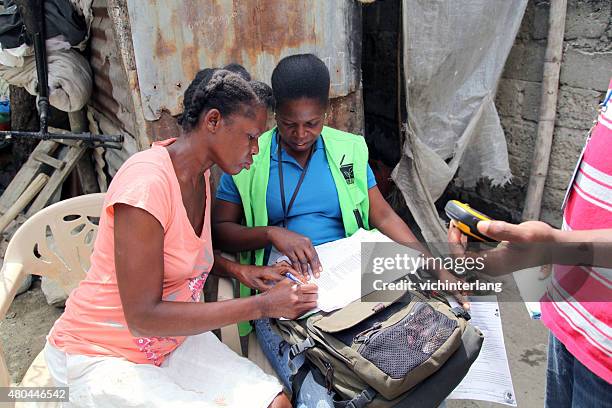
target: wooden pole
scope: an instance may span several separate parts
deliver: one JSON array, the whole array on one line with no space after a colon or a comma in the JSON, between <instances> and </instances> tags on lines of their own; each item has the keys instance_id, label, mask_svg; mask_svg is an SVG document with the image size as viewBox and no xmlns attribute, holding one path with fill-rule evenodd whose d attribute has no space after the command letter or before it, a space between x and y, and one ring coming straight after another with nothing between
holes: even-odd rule
<instances>
[{"instance_id":1,"label":"wooden pole","mask_svg":"<svg viewBox=\"0 0 612 408\"><path fill-rule=\"evenodd\" d=\"M545 57L542 87L542 94L539 115L537 135L526 199L522 215L523 220L536 220L540 217L543 192L547 176L555 122L558 91L560 67L562 57L564 32L567 4L567 0L551 0L550 5L548 39Z\"/></svg>"}]
</instances>

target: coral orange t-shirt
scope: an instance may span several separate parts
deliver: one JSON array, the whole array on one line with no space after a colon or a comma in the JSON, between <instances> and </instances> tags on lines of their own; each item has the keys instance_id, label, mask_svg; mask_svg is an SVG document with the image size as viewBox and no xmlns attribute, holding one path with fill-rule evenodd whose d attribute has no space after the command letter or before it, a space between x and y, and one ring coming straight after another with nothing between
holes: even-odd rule
<instances>
[{"instance_id":1,"label":"coral orange t-shirt","mask_svg":"<svg viewBox=\"0 0 612 408\"><path fill-rule=\"evenodd\" d=\"M64 313L56 322L47 339L53 346L69 354L122 357L133 362L160 365L166 356L184 341L185 337L133 337L128 329L117 285L114 256L114 204L121 203L143 209L156 218L164 228L164 272L162 297L163 301L188 302L199 301L202 288L214 261L210 228L210 197L209 170L205 174L207 188L204 224L201 235L197 236L189 220L182 201L180 187L166 146L173 143L175 138L155 143L151 149L135 154L126 161L112 180L106 195L90 267L86 277L70 295Z\"/></svg>"}]
</instances>

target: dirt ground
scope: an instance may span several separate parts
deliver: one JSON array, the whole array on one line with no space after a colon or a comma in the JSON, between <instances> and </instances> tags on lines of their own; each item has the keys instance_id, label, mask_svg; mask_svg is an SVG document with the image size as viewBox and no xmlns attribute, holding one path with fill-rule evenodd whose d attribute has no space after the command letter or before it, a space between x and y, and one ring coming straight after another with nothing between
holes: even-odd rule
<instances>
[{"instance_id":1,"label":"dirt ground","mask_svg":"<svg viewBox=\"0 0 612 408\"><path fill-rule=\"evenodd\" d=\"M49 306L40 288L41 281L37 279L29 290L15 298L4 320L0 322L0 340L4 350L12 382L19 384L27 369L36 356L42 349L45 343L45 338L56 319L60 316L63 310L55 307Z\"/></svg>"},{"instance_id":2,"label":"dirt ground","mask_svg":"<svg viewBox=\"0 0 612 408\"><path fill-rule=\"evenodd\" d=\"M42 349L45 343L45 338L56 319L60 316L63 310L48 305L40 287L42 282L36 278L29 290L15 298L5 317L0 323L0 344L4 353L12 383L19 383L33 360ZM21 218L6 229L6 234L0 235L0 263L2 263L8 243L8 239L25 219Z\"/></svg>"}]
</instances>

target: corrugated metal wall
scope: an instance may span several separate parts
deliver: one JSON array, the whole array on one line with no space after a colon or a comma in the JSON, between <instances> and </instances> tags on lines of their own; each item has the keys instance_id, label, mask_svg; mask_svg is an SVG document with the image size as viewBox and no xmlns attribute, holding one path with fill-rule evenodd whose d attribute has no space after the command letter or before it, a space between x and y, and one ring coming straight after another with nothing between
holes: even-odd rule
<instances>
[{"instance_id":1,"label":"corrugated metal wall","mask_svg":"<svg viewBox=\"0 0 612 408\"><path fill-rule=\"evenodd\" d=\"M150 0L145 3L138 0L108 0L114 4L124 4L129 12L129 21L142 108L148 139L153 140L175 136L178 131L174 117L182 111L182 98L184 91L199 69L234 62L242 63L255 78L268 82L275 64L284 56L296 53L311 52L322 58L329 67L332 80L332 102L329 123L339 128L361 133L363 128L363 109L361 97L361 12L359 4L353 0L259 0L255 1L227 0L186 1L176 0ZM92 110L102 132L129 134L124 151L107 153L107 159L112 174L125 158L138 149L134 103L121 57L121 51L113 33L113 24L107 9L107 0L95 0L91 48L95 82Z\"/></svg>"},{"instance_id":2,"label":"corrugated metal wall","mask_svg":"<svg viewBox=\"0 0 612 408\"><path fill-rule=\"evenodd\" d=\"M112 177L120 165L131 155L139 150L135 138L137 132L133 104L130 96L128 81L114 34L112 22L109 16L106 0L93 0L93 19L91 29L91 40L90 44L91 52L90 63L94 76L94 87L89 107L90 117L102 133L111 134L122 134L126 137L122 151L108 149L105 156Z\"/></svg>"}]
</instances>

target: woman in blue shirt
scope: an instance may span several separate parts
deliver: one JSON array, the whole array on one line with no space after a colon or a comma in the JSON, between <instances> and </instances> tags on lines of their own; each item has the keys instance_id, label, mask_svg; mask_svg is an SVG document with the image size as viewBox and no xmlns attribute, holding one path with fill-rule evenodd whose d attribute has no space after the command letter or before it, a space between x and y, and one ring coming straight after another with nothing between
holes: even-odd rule
<instances>
[{"instance_id":1,"label":"woman in blue shirt","mask_svg":"<svg viewBox=\"0 0 612 408\"><path fill-rule=\"evenodd\" d=\"M313 246L344 238L348 232L345 227L337 183L326 154L325 137L321 137L324 127L329 101L330 76L326 66L320 59L310 53L283 58L274 70L272 76L272 86L275 102L275 116L277 125L269 139L269 148L259 143L260 152L269 152L269 173L267 185L260 185L264 189L268 223L264 226L248 227L241 224L245 214L239 190L233 178L227 174L222 175L217 192L213 226L216 244L223 250L234 252L256 250L273 247L290 259L294 268L305 275L310 267L316 277L322 270ZM381 195L369 165L363 164L368 167L364 173L367 183L367 206L367 214L357 214L356 218L365 218L365 227L376 228L396 242L422 249L411 230L393 210ZM256 333L263 350L282 380L289 389L288 347L283 347L282 339L271 329L269 320L263 319L255 323ZM333 407L331 397L321 385L317 384L309 373L296 399L299 407ZM347 183L352 183L353 169L344 169L343 175ZM260 280L254 281L252 287L265 291L269 286ZM283 276L270 276L270 282L281 280ZM367 149L362 139L355 139L362 143L367 160Z\"/></svg>"}]
</instances>

